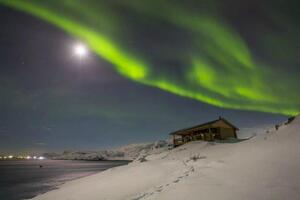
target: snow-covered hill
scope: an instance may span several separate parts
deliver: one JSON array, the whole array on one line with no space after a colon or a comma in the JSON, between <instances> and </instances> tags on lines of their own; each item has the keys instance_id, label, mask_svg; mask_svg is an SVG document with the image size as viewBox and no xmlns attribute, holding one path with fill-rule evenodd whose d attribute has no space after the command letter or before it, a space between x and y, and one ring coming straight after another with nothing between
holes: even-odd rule
<instances>
[{"instance_id":1,"label":"snow-covered hill","mask_svg":"<svg viewBox=\"0 0 300 200\"><path fill-rule=\"evenodd\" d=\"M70 199L75 200L79 200L83 199L88 200L155 200L183 200L181 199L194 200L204 199L211 200L219 199L226 200L281 200L285 199L294 200L300 199L300 175L299 171L300 167L300 117L298 117L288 123L284 123L280 126L266 134L260 134L252 139L237 143L198 142L192 142L174 149L164 151L158 154L153 154L137 160L128 165L110 169L101 173L66 183L60 189L49 192L35 198L37 200L65 200Z\"/></svg>"},{"instance_id":2,"label":"snow-covered hill","mask_svg":"<svg viewBox=\"0 0 300 200\"><path fill-rule=\"evenodd\" d=\"M268 124L266 125L262 125L253 127L241 128L237 133L238 138L241 139L246 139L260 135L264 135L271 131L275 130L275 126L273 125Z\"/></svg>"},{"instance_id":3,"label":"snow-covered hill","mask_svg":"<svg viewBox=\"0 0 300 200\"><path fill-rule=\"evenodd\" d=\"M168 142L163 140L152 143L148 143L132 144L120 147L115 149L98 151L65 151L61 154L45 154L45 156L52 159L67 160L133 160L140 157L151 154L155 154L159 153L168 149Z\"/></svg>"}]
</instances>

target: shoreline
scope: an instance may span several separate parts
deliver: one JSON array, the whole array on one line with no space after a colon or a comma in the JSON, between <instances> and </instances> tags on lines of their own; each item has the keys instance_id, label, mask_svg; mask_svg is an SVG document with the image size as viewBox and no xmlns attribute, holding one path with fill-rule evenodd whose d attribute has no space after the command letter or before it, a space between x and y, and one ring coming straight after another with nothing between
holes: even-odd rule
<instances>
[{"instance_id":1,"label":"shoreline","mask_svg":"<svg viewBox=\"0 0 300 200\"><path fill-rule=\"evenodd\" d=\"M12 200L31 199L51 191L58 189L63 185L71 181L95 175L108 169L128 164L128 162L122 161L94 161L72 160L7 160L5 161L0 161L0 170L3 172L0 176L1 181L0 186L0 199Z\"/></svg>"},{"instance_id":2,"label":"shoreline","mask_svg":"<svg viewBox=\"0 0 300 200\"><path fill-rule=\"evenodd\" d=\"M73 179L66 180L62 182L61 182L58 184L47 190L41 192L35 195L29 199L26 200L30 200L33 199L39 196L47 193L52 191L60 189L61 186L69 182L81 179L87 177L95 175L103 172L110 169L122 166L124 165L118 165L120 166L116 166L108 168L102 171L96 172L97 171L93 172L89 173L91 174L87 174L83 176L77 177L71 178ZM98 160L56 160L59 161L75 161L92 162L106 162L104 161L100 161L102 160L96 161ZM54 161L56 161L55 159Z\"/></svg>"},{"instance_id":3,"label":"shoreline","mask_svg":"<svg viewBox=\"0 0 300 200\"><path fill-rule=\"evenodd\" d=\"M49 159L47 160L60 161L79 161L94 162L115 162L113 161L118 162L127 162L129 163L135 161L133 160L96 160L80 159Z\"/></svg>"}]
</instances>

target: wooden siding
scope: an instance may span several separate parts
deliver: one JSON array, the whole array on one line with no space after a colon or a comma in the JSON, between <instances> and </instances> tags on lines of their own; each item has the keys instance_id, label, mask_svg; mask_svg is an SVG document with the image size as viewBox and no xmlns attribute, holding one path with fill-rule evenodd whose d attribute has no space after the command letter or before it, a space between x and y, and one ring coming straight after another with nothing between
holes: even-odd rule
<instances>
[{"instance_id":1,"label":"wooden siding","mask_svg":"<svg viewBox=\"0 0 300 200\"><path fill-rule=\"evenodd\" d=\"M231 128L222 128L221 126L220 131L221 139L231 138L235 138L235 130Z\"/></svg>"},{"instance_id":2,"label":"wooden siding","mask_svg":"<svg viewBox=\"0 0 300 200\"><path fill-rule=\"evenodd\" d=\"M232 126L231 126L223 121L224 120L220 120L212 124L213 127L215 127L228 128L233 129Z\"/></svg>"}]
</instances>

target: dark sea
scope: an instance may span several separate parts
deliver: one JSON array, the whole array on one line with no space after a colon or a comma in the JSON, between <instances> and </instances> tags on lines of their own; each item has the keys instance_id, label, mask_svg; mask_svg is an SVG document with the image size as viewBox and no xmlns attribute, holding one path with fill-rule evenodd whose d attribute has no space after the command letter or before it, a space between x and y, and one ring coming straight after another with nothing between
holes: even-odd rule
<instances>
[{"instance_id":1,"label":"dark sea","mask_svg":"<svg viewBox=\"0 0 300 200\"><path fill-rule=\"evenodd\" d=\"M41 160L25 160L23 161L0 161L0 200L17 200L28 199L56 188L67 181L94 174L113 167L128 164L128 161L75 161Z\"/></svg>"}]
</instances>

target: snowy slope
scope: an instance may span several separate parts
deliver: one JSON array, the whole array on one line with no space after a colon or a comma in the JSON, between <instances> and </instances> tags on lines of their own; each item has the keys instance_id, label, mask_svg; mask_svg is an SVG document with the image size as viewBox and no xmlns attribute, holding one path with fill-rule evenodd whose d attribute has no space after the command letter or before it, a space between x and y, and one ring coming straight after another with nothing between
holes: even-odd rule
<instances>
[{"instance_id":1,"label":"snowy slope","mask_svg":"<svg viewBox=\"0 0 300 200\"><path fill-rule=\"evenodd\" d=\"M197 141L179 147L172 150L147 156L141 162L137 160L126 166L117 167L98 174L66 183L61 188L42 195L35 198L37 200L65 200L69 199L76 200L130 200L150 199L171 200L197 200L202 199L213 200L217 199L228 200L281 200L285 199L294 200L300 199L300 175L299 171L300 167L300 116L287 125L281 125L278 130L271 131L267 134L263 134L246 141L235 143L213 143Z\"/></svg>"},{"instance_id":2,"label":"snowy slope","mask_svg":"<svg viewBox=\"0 0 300 200\"><path fill-rule=\"evenodd\" d=\"M253 137L259 135L264 135L271 131L273 131L275 129L274 125L267 124L269 125L262 125L254 127L242 128L237 132L237 134L238 138L243 139L245 139Z\"/></svg>"}]
</instances>

